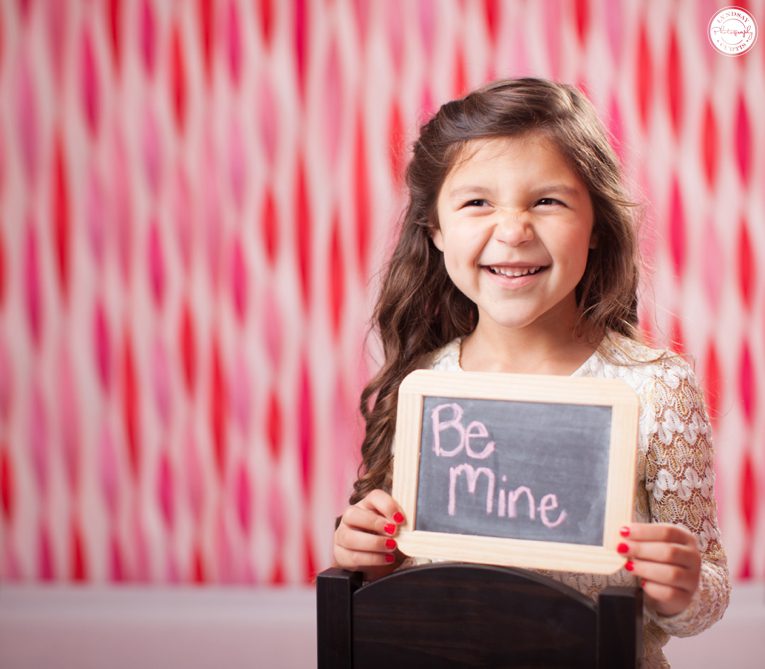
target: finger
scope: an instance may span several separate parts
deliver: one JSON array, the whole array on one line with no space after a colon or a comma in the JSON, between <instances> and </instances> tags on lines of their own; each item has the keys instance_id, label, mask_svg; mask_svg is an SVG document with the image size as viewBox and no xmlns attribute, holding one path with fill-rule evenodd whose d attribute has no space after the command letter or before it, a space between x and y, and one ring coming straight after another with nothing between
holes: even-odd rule
<instances>
[{"instance_id":1,"label":"finger","mask_svg":"<svg viewBox=\"0 0 765 669\"><path fill-rule=\"evenodd\" d=\"M344 548L336 545L334 551L335 561L337 565L350 570L358 570L372 567L389 566L395 562L395 555L392 553L386 553L355 551Z\"/></svg>"},{"instance_id":2,"label":"finger","mask_svg":"<svg viewBox=\"0 0 765 669\"><path fill-rule=\"evenodd\" d=\"M338 531L344 525L353 529L367 532L378 535L391 536L396 534L398 527L396 523L385 517L379 514L376 510L362 507L358 504L347 509L342 518Z\"/></svg>"},{"instance_id":3,"label":"finger","mask_svg":"<svg viewBox=\"0 0 765 669\"><path fill-rule=\"evenodd\" d=\"M402 509L391 496L383 490L375 489L358 502L357 506L375 511L382 516L398 524L404 523L405 518Z\"/></svg>"},{"instance_id":4,"label":"finger","mask_svg":"<svg viewBox=\"0 0 765 669\"><path fill-rule=\"evenodd\" d=\"M671 543L656 541L645 541L641 542L631 541L623 541L617 547L617 551L626 558L680 566L691 569L696 568L700 565L700 556L696 547L678 543Z\"/></svg>"},{"instance_id":5,"label":"finger","mask_svg":"<svg viewBox=\"0 0 765 669\"><path fill-rule=\"evenodd\" d=\"M625 568L635 576L646 581L646 585L650 584L661 585L691 594L695 592L698 582L698 572L684 567L635 559L627 562Z\"/></svg>"},{"instance_id":6,"label":"finger","mask_svg":"<svg viewBox=\"0 0 765 669\"><path fill-rule=\"evenodd\" d=\"M645 604L650 608L663 615L672 615L683 611L688 605L692 599L692 593L680 590L671 586L645 581L643 583L643 589L645 597Z\"/></svg>"},{"instance_id":7,"label":"finger","mask_svg":"<svg viewBox=\"0 0 765 669\"><path fill-rule=\"evenodd\" d=\"M376 552L380 553L389 552L393 552L397 547L397 542L391 536L383 536L353 529L346 526L341 526L336 533L335 544L348 550L364 552Z\"/></svg>"},{"instance_id":8,"label":"finger","mask_svg":"<svg viewBox=\"0 0 765 669\"><path fill-rule=\"evenodd\" d=\"M632 523L621 528L620 535L632 541L640 542L645 541L675 543L687 545L696 545L696 536L686 528L680 525L664 523Z\"/></svg>"}]
</instances>

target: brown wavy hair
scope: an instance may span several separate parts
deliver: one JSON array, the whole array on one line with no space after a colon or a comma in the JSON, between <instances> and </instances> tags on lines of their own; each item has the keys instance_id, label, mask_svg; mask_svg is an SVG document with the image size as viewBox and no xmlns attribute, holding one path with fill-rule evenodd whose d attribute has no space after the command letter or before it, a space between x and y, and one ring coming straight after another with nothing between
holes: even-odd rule
<instances>
[{"instance_id":1,"label":"brown wavy hair","mask_svg":"<svg viewBox=\"0 0 765 669\"><path fill-rule=\"evenodd\" d=\"M483 138L516 136L540 131L553 141L586 185L593 203L595 248L590 251L585 272L575 292L581 313L577 331L595 344L609 329L636 339L638 267L632 203L624 190L620 166L603 126L590 102L574 87L537 78L524 78L493 82L459 99L446 103L420 130L405 176L409 197L394 251L382 274L381 288L371 322L382 342L384 362L362 393L360 407L366 426L360 471L349 502L356 503L375 488L390 489L398 388L404 377L422 364L425 355L472 331L477 323L477 306L458 290L447 274L441 253L430 239L438 226L436 205L441 186L468 141Z\"/></svg>"}]
</instances>

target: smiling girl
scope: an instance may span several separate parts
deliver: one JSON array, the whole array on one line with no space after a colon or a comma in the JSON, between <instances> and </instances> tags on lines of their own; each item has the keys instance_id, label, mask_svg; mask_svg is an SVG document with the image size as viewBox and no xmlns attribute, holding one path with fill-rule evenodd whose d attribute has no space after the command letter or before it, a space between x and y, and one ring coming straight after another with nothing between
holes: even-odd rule
<instances>
[{"instance_id":1,"label":"smiling girl","mask_svg":"<svg viewBox=\"0 0 765 669\"><path fill-rule=\"evenodd\" d=\"M443 106L422 129L407 170L409 200L396 247L386 270L374 316L384 349L385 362L361 395L361 410L366 422L361 474L334 536L335 565L363 571L372 580L412 561L397 550L395 535L405 516L390 491L398 386L406 375L417 368L621 378L635 390L641 403L634 523L621 529L618 550L625 558L625 568L612 575L554 572L549 575L594 598L604 586L642 584L645 595L644 667L668 667L661 648L671 635L696 635L720 618L727 605L730 590L725 556L717 528L710 426L691 367L678 355L645 347L637 333L638 265L632 207L623 187L619 165L593 107L575 88L543 80L528 78L494 83Z\"/></svg>"}]
</instances>

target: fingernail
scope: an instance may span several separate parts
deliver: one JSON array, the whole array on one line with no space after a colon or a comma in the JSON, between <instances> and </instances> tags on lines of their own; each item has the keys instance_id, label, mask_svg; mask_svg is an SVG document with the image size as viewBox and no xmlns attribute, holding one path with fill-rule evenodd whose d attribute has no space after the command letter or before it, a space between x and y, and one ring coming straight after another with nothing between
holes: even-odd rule
<instances>
[{"instance_id":1,"label":"fingernail","mask_svg":"<svg viewBox=\"0 0 765 669\"><path fill-rule=\"evenodd\" d=\"M629 537L630 533L630 528L626 526L624 526L620 528L619 532L622 537Z\"/></svg>"},{"instance_id":2,"label":"fingernail","mask_svg":"<svg viewBox=\"0 0 765 669\"><path fill-rule=\"evenodd\" d=\"M634 563L631 561L627 561L624 567L627 571L631 571L630 572L634 570Z\"/></svg>"},{"instance_id":3,"label":"fingernail","mask_svg":"<svg viewBox=\"0 0 765 669\"><path fill-rule=\"evenodd\" d=\"M385 561L388 563L393 563L395 559L394 555L389 553L387 554L385 554Z\"/></svg>"},{"instance_id":4,"label":"fingernail","mask_svg":"<svg viewBox=\"0 0 765 669\"><path fill-rule=\"evenodd\" d=\"M617 551L622 554L627 553L629 550L629 546L625 543L621 542L617 547Z\"/></svg>"},{"instance_id":5,"label":"fingernail","mask_svg":"<svg viewBox=\"0 0 765 669\"><path fill-rule=\"evenodd\" d=\"M392 535L395 533L396 527L394 524L390 523L391 524L386 524L384 528L385 533Z\"/></svg>"},{"instance_id":6,"label":"fingernail","mask_svg":"<svg viewBox=\"0 0 765 669\"><path fill-rule=\"evenodd\" d=\"M399 524L403 522L404 520L404 516L400 512L396 512L393 516L393 520L397 523Z\"/></svg>"},{"instance_id":7,"label":"fingernail","mask_svg":"<svg viewBox=\"0 0 765 669\"><path fill-rule=\"evenodd\" d=\"M391 549L395 549L396 547L396 541L393 539L387 539L385 543L386 548Z\"/></svg>"}]
</instances>

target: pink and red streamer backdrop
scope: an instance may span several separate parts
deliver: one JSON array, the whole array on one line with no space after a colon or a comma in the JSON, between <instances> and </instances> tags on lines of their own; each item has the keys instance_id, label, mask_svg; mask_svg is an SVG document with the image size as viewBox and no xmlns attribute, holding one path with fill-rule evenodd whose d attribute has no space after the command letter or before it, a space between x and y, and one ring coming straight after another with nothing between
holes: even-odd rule
<instances>
[{"instance_id":1,"label":"pink and red streamer backdrop","mask_svg":"<svg viewBox=\"0 0 765 669\"><path fill-rule=\"evenodd\" d=\"M765 46L737 58L720 55L707 43L707 23L721 2L342 0L78 0L3 0L0 4L0 577L6 581L46 581L274 584L304 582L329 562L333 519L343 508L358 464L358 393L379 359L363 352L376 279L402 207L401 171L418 124L441 103L491 78L531 74L575 82L586 90L606 119L637 195L647 202L641 245L647 264L641 313L646 334L661 344L671 340L695 359L716 428L718 489L722 527L735 578L765 577L765 281L762 270L765 250ZM765 28L765 2L744 3Z\"/></svg>"}]
</instances>

